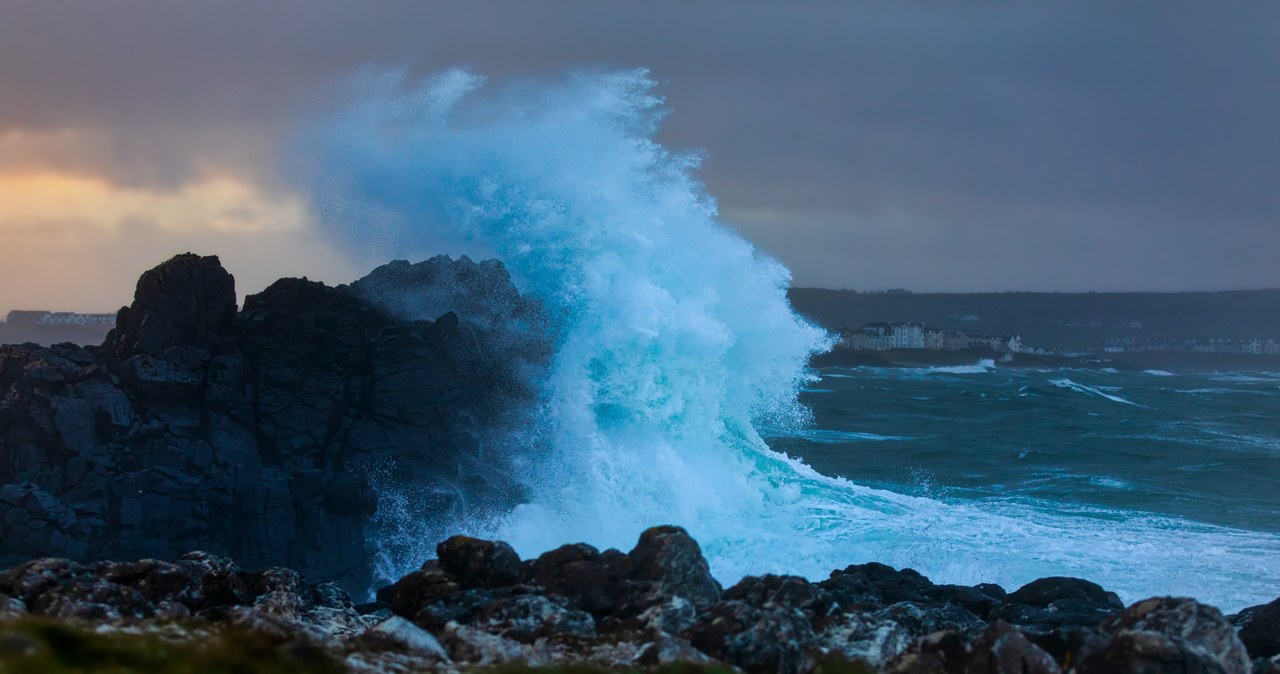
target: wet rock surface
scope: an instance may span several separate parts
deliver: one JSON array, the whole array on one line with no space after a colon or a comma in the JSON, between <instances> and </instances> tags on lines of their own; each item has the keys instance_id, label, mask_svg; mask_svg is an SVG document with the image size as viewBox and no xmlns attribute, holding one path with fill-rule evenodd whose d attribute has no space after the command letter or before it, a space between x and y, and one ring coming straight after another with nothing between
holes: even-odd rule
<instances>
[{"instance_id":1,"label":"wet rock surface","mask_svg":"<svg viewBox=\"0 0 1280 674\"><path fill-rule=\"evenodd\" d=\"M1239 630L1239 636L1253 658L1267 659L1280 655L1280 598L1268 604L1248 608L1233 618L1233 622Z\"/></svg>"},{"instance_id":2,"label":"wet rock surface","mask_svg":"<svg viewBox=\"0 0 1280 674\"><path fill-rule=\"evenodd\" d=\"M0 349L0 565L48 555L73 559L175 559L190 549L207 550L253 566L288 566L312 581L333 580L352 593L366 592L372 582L370 538L376 535L379 495L407 485L432 497L416 505L428 516L460 508L452 495L465 489L475 503L509 504L519 497L487 443L494 444L530 394L523 383L548 355L537 331L538 309L518 295L501 263L439 257L419 264L390 263L350 286L334 288L304 279L282 279L237 307L234 280L216 258L184 254L142 274L132 304L120 310L115 328L100 347L12 345ZM158 567L146 571L162 586L169 572ZM222 590L242 597L244 589L226 585Z\"/></svg>"},{"instance_id":3,"label":"wet rock surface","mask_svg":"<svg viewBox=\"0 0 1280 674\"><path fill-rule=\"evenodd\" d=\"M369 672L460 671L489 666L590 666L631 671L681 662L690 667L721 666L752 674L860 671L951 674L1033 674L1139 672L1269 673L1280 669L1262 645L1247 649L1236 628L1268 629L1262 606L1228 619L1215 608L1184 598L1151 598L1124 608L1114 594L1080 579L1043 578L1007 594L1001 587L937 585L915 571L863 564L835 571L818 584L796 576L751 576L721 592L693 538L682 527L664 526L647 530L627 553L572 543L524 561L506 543L457 536L437 545L439 558L377 592L378 602L356 607L341 588L330 582L313 583L290 568L245 569L230 558L197 551L174 559L82 563L60 558L34 559L0 571L0 639L23 621L43 620L121 634L157 634L175 642L207 640L223 633L250 634L284 651L319 654L340 671ZM1071 613L1071 621L1046 622L1040 611ZM1088 625L1072 624L1096 613L1102 617ZM1025 617L1023 622L979 615Z\"/></svg>"}]
</instances>

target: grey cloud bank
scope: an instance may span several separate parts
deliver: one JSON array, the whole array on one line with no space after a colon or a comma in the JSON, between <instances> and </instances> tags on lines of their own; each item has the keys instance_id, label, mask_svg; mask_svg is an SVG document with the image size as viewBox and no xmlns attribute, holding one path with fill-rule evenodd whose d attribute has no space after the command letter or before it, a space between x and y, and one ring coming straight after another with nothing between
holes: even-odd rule
<instances>
[{"instance_id":1,"label":"grey cloud bank","mask_svg":"<svg viewBox=\"0 0 1280 674\"><path fill-rule=\"evenodd\" d=\"M333 102L336 82L359 67L406 65L422 75L458 65L499 79L552 75L571 67L650 68L672 110L660 138L672 146L707 150L703 177L720 204L723 220L793 269L796 285L933 290L1182 290L1280 286L1280 189L1280 6L1269 4L987 4L678 2L254 3L236 1L217 3L9 3L0 8L0 170L50 169L104 176L118 184L168 190L212 169L284 190L275 154L294 128Z\"/></svg>"}]
</instances>

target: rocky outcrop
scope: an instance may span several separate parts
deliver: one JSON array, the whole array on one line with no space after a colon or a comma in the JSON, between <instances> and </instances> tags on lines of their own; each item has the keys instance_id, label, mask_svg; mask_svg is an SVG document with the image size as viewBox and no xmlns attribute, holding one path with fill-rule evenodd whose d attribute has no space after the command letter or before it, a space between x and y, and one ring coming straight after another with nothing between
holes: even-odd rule
<instances>
[{"instance_id":1,"label":"rocky outcrop","mask_svg":"<svg viewBox=\"0 0 1280 674\"><path fill-rule=\"evenodd\" d=\"M350 592L366 592L371 583L371 542L386 523L377 516L382 495L413 485L415 517L444 519L462 507L458 493L471 495L470 502L505 507L520 497L504 473L503 431L528 404L530 373L545 364L547 352L536 306L519 296L500 263L438 258L419 264L391 263L350 286L334 288L304 279L282 279L237 308L234 281L215 258L184 254L146 272L102 347L15 345L0 350L0 564L51 554L76 560L147 558L173 559L192 549L208 550L252 566L289 566L313 581L335 581Z\"/></svg>"},{"instance_id":2,"label":"rocky outcrop","mask_svg":"<svg viewBox=\"0 0 1280 674\"><path fill-rule=\"evenodd\" d=\"M193 552L171 561L77 563L66 559L36 559L0 572L0 644L29 616L106 633L161 634L169 642L202 642L226 633L254 635L282 653L313 653L313 661L351 672L463 671L506 664L590 666L629 671L685 662L685 671L701 671L700 666L727 666L750 674L880 671L902 674L1037 674L1135 672L1239 674L1275 671L1276 663L1259 655L1253 662L1231 623L1215 609L1190 599L1152 598L1123 608L1111 593L1080 579L1046 578L1009 593L995 586L937 586L919 573L877 565L846 567L819 584L794 576L750 576L721 593L696 542L680 527L663 526L647 530L628 553L573 543L523 562L506 543L456 536L438 544L438 558L378 592L378 602L357 607L334 583L310 583L290 568L247 571L228 558ZM1064 601L1088 601L1106 616L1086 625L1049 625L1036 612ZM972 606L994 615L1029 616L1024 623L978 617ZM17 658L0 647L0 669ZM972 602L978 594L994 602Z\"/></svg>"},{"instance_id":3,"label":"rocky outcrop","mask_svg":"<svg viewBox=\"0 0 1280 674\"><path fill-rule=\"evenodd\" d=\"M1238 629L1240 637L1252 658L1272 658L1280 655L1280 598L1271 603L1247 608L1231 618L1233 623Z\"/></svg>"}]
</instances>

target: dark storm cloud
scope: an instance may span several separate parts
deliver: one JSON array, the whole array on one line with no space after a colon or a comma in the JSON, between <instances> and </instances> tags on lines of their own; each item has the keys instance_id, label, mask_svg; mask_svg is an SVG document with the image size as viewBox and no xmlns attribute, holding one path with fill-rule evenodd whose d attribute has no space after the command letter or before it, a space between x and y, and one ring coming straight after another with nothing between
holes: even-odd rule
<instances>
[{"instance_id":1,"label":"dark storm cloud","mask_svg":"<svg viewBox=\"0 0 1280 674\"><path fill-rule=\"evenodd\" d=\"M549 74L570 66L649 67L673 111L661 136L667 143L709 151L704 177L729 222L791 267L799 284L952 289L1074 289L1280 286L1280 267L1270 260L1280 243L1280 4L1025 3L479 2L457 3L237 2L8 3L0 7L0 136L79 133L55 149L0 152L0 167L47 162L137 185L174 185L211 166L269 182L275 141L332 95L335 79L366 64L405 64L422 73L460 65L497 78Z\"/></svg>"}]
</instances>

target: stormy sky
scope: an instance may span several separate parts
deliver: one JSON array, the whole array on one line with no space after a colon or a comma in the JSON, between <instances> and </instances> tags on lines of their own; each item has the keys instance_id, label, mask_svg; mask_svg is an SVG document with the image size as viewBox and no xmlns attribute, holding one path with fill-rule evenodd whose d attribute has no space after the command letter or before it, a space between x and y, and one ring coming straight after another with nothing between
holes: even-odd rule
<instances>
[{"instance_id":1,"label":"stormy sky","mask_svg":"<svg viewBox=\"0 0 1280 674\"><path fill-rule=\"evenodd\" d=\"M796 285L929 291L1028 290L1175 290L1280 287L1280 3L1163 3L645 2L406 2L284 1L55 2L0 1L0 313L14 307L101 311L126 303L138 273L179 251L219 254L247 292L285 274L345 282L365 271L315 231L303 196L277 173L282 143L334 99L337 83L361 67L406 67L422 76L459 66L496 79L553 76L569 68L650 68L670 111L658 138L672 147L706 150L701 176L719 204L722 220L792 269Z\"/></svg>"}]
</instances>

